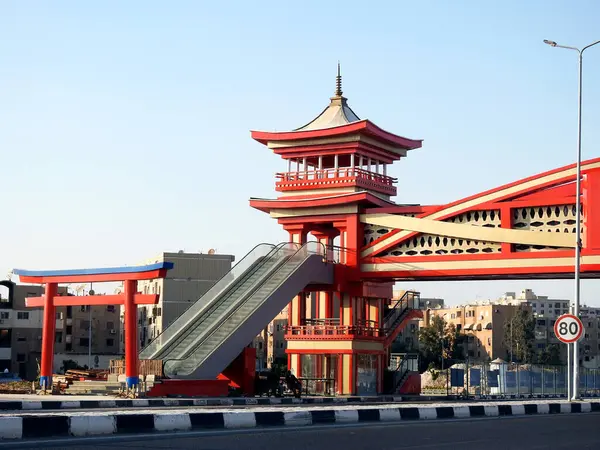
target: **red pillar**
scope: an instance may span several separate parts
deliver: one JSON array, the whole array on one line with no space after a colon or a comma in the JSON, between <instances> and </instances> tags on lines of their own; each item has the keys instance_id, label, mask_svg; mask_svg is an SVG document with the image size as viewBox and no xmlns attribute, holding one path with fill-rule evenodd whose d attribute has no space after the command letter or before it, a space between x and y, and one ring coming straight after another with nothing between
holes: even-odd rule
<instances>
[{"instance_id":1,"label":"red pillar","mask_svg":"<svg viewBox=\"0 0 600 450\"><path fill-rule=\"evenodd\" d=\"M137 290L137 281L133 280L126 280L124 283L124 314L125 354L126 376L126 381L128 388L134 387L139 383L138 360L138 343L137 320L137 308L134 302L134 297Z\"/></svg>"},{"instance_id":2,"label":"red pillar","mask_svg":"<svg viewBox=\"0 0 600 450\"><path fill-rule=\"evenodd\" d=\"M42 339L41 363L40 370L40 387L45 390L52 388L53 363L55 334L56 319L54 302L54 298L57 293L57 283L47 283L45 287L44 300L43 322Z\"/></svg>"}]
</instances>

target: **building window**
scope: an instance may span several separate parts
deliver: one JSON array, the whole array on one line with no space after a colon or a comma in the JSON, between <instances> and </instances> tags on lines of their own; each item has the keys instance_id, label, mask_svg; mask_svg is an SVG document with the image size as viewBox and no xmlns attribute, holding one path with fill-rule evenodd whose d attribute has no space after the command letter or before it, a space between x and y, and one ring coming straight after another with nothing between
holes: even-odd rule
<instances>
[{"instance_id":1,"label":"building window","mask_svg":"<svg viewBox=\"0 0 600 450\"><path fill-rule=\"evenodd\" d=\"M106 310L109 312L114 313L115 311L116 310L114 305L107 305Z\"/></svg>"},{"instance_id":2,"label":"building window","mask_svg":"<svg viewBox=\"0 0 600 450\"><path fill-rule=\"evenodd\" d=\"M10 313L8 312L0 312L0 319L9 319L10 315Z\"/></svg>"},{"instance_id":3,"label":"building window","mask_svg":"<svg viewBox=\"0 0 600 450\"><path fill-rule=\"evenodd\" d=\"M17 341L20 342L26 342L26 338L24 337L17 337Z\"/></svg>"},{"instance_id":4,"label":"building window","mask_svg":"<svg viewBox=\"0 0 600 450\"><path fill-rule=\"evenodd\" d=\"M55 332L55 343L62 343L62 332L58 331L59 332Z\"/></svg>"},{"instance_id":5,"label":"building window","mask_svg":"<svg viewBox=\"0 0 600 450\"><path fill-rule=\"evenodd\" d=\"M113 330L114 328L114 323L111 321L107 321L106 326L107 330Z\"/></svg>"},{"instance_id":6,"label":"building window","mask_svg":"<svg viewBox=\"0 0 600 450\"><path fill-rule=\"evenodd\" d=\"M18 313L17 311L17 319L20 320L29 320L29 312L23 312L19 311Z\"/></svg>"},{"instance_id":7,"label":"building window","mask_svg":"<svg viewBox=\"0 0 600 450\"><path fill-rule=\"evenodd\" d=\"M17 362L25 362L26 359L26 355L24 354L19 353L18 355L17 353Z\"/></svg>"},{"instance_id":8,"label":"building window","mask_svg":"<svg viewBox=\"0 0 600 450\"><path fill-rule=\"evenodd\" d=\"M0 331L0 348L10 348L11 346L12 330L10 329L3 329L1 330Z\"/></svg>"},{"instance_id":9,"label":"building window","mask_svg":"<svg viewBox=\"0 0 600 450\"><path fill-rule=\"evenodd\" d=\"M107 339L106 340L106 346L110 347L114 346L114 339L109 339L111 338Z\"/></svg>"},{"instance_id":10,"label":"building window","mask_svg":"<svg viewBox=\"0 0 600 450\"><path fill-rule=\"evenodd\" d=\"M62 320L63 318L63 314L62 312L58 312L55 314L56 320Z\"/></svg>"},{"instance_id":11,"label":"building window","mask_svg":"<svg viewBox=\"0 0 600 450\"><path fill-rule=\"evenodd\" d=\"M456 314L454 313L451 314L451 319L455 319L456 318Z\"/></svg>"},{"instance_id":12,"label":"building window","mask_svg":"<svg viewBox=\"0 0 600 450\"><path fill-rule=\"evenodd\" d=\"M65 351L72 351L72 343L66 343L65 346Z\"/></svg>"},{"instance_id":13,"label":"building window","mask_svg":"<svg viewBox=\"0 0 600 450\"><path fill-rule=\"evenodd\" d=\"M80 328L85 330L89 330L90 326L90 321L88 320L81 320L80 323Z\"/></svg>"},{"instance_id":14,"label":"building window","mask_svg":"<svg viewBox=\"0 0 600 450\"><path fill-rule=\"evenodd\" d=\"M462 314L462 313L461 311L457 311L456 314L456 318L461 318Z\"/></svg>"},{"instance_id":15,"label":"building window","mask_svg":"<svg viewBox=\"0 0 600 450\"><path fill-rule=\"evenodd\" d=\"M79 345L85 347L89 347L89 338L80 338L79 341Z\"/></svg>"}]
</instances>

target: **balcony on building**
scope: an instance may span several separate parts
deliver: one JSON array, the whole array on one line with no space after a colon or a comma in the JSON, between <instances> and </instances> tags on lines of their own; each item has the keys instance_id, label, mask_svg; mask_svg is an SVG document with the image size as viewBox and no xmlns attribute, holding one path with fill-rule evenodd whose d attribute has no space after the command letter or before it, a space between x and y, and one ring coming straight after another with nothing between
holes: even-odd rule
<instances>
[{"instance_id":1,"label":"balcony on building","mask_svg":"<svg viewBox=\"0 0 600 450\"><path fill-rule=\"evenodd\" d=\"M387 163L356 153L348 154L322 155L317 156L293 158L288 159L288 172L277 173L276 190L282 192L322 189L357 188L376 192L389 196L396 195L396 184L397 179L387 175Z\"/></svg>"}]
</instances>

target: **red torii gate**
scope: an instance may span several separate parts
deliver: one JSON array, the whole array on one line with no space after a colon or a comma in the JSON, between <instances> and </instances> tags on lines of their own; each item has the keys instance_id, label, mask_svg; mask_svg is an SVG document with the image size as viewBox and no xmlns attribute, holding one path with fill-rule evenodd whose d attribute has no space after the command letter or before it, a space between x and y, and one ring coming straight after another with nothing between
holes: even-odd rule
<instances>
[{"instance_id":1,"label":"red torii gate","mask_svg":"<svg viewBox=\"0 0 600 450\"><path fill-rule=\"evenodd\" d=\"M60 306L79 306L124 305L125 358L127 387L132 388L139 383L138 364L137 305L158 304L159 294L141 294L137 292L137 281L164 278L167 271L173 268L173 263L167 262L141 266L92 269L35 271L16 269L12 272L19 276L20 281L26 283L45 284L44 296L27 298L26 307L44 307L43 316L42 345L40 375L40 388L45 389L50 389L52 385L55 331L55 307ZM92 282L124 282L124 292L116 295L66 296L58 295L58 284L85 283Z\"/></svg>"}]
</instances>

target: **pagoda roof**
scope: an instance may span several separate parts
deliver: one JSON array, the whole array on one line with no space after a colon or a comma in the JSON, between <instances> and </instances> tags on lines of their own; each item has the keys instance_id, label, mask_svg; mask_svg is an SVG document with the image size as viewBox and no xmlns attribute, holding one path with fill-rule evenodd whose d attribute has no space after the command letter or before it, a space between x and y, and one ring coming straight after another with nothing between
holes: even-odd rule
<instances>
[{"instance_id":1,"label":"pagoda roof","mask_svg":"<svg viewBox=\"0 0 600 450\"><path fill-rule=\"evenodd\" d=\"M349 106L345 97L336 95L330 99L330 103L317 117L307 124L292 131L324 130L324 129L341 126L360 121L361 120L355 112Z\"/></svg>"},{"instance_id":2,"label":"pagoda roof","mask_svg":"<svg viewBox=\"0 0 600 450\"><path fill-rule=\"evenodd\" d=\"M360 119L348 104L347 98L342 95L340 68L338 63L338 74L336 80L336 88L335 95L330 98L330 104L315 118L305 125L290 131L277 132L251 131L252 138L266 145L270 142L283 141L290 141L321 138L362 133L369 135L395 147L408 150L422 147L422 140L415 140L396 135L382 129L367 119Z\"/></svg>"}]
</instances>

